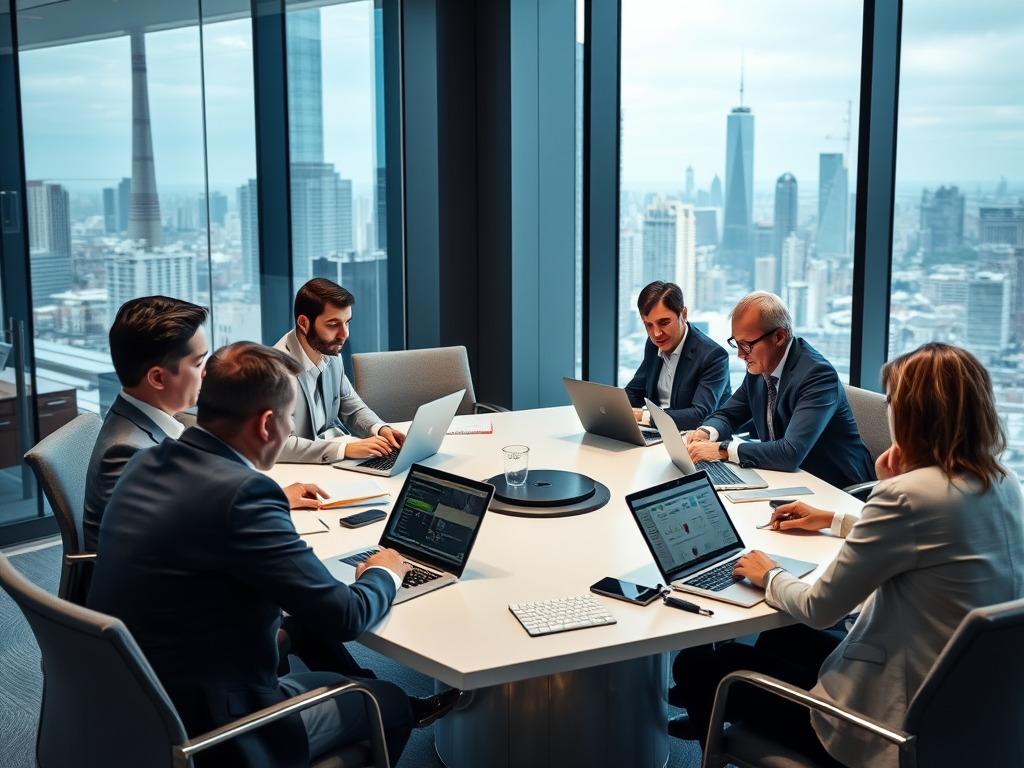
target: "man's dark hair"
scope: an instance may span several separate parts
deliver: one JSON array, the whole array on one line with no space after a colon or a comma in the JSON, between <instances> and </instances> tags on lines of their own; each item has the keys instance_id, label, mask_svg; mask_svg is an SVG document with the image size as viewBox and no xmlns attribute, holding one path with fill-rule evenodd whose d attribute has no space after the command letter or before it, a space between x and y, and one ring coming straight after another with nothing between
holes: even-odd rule
<instances>
[{"instance_id":1,"label":"man's dark hair","mask_svg":"<svg viewBox=\"0 0 1024 768\"><path fill-rule=\"evenodd\" d=\"M684 299L682 291L678 285L670 282L654 281L645 287L638 296L637 307L642 317L648 315L656 307L659 302L663 303L667 309L676 314L681 314L684 308Z\"/></svg>"},{"instance_id":2,"label":"man's dark hair","mask_svg":"<svg viewBox=\"0 0 1024 768\"><path fill-rule=\"evenodd\" d=\"M301 370L299 363L286 352L253 342L238 342L218 349L206 362L206 374L199 394L197 419L199 424L222 421L238 425L268 410L278 413L286 406L293 394L293 382Z\"/></svg>"},{"instance_id":3,"label":"man's dark hair","mask_svg":"<svg viewBox=\"0 0 1024 768\"><path fill-rule=\"evenodd\" d=\"M297 292L294 302L294 312L296 323L300 315L305 315L309 320L311 324L324 312L328 304L344 309L352 306L355 302L355 297L346 289L326 278L314 278L305 283Z\"/></svg>"},{"instance_id":4,"label":"man's dark hair","mask_svg":"<svg viewBox=\"0 0 1024 768\"><path fill-rule=\"evenodd\" d=\"M208 312L206 308L184 301L163 296L150 296L130 300L121 306L109 331L109 344L112 363L123 387L134 387L141 382L149 370L155 366L165 367L176 373L181 360L190 353L190 342L200 328L207 320Z\"/></svg>"}]
</instances>

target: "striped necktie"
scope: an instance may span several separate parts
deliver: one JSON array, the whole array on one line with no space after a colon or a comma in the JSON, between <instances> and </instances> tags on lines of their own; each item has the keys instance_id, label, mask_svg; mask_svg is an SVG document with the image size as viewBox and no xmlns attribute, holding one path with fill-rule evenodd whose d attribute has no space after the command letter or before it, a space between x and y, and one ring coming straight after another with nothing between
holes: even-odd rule
<instances>
[{"instance_id":1,"label":"striped necktie","mask_svg":"<svg viewBox=\"0 0 1024 768\"><path fill-rule=\"evenodd\" d=\"M775 436L773 420L777 396L776 384L777 377L764 375L766 383L768 395L767 408L767 428L770 441L775 441Z\"/></svg>"}]
</instances>

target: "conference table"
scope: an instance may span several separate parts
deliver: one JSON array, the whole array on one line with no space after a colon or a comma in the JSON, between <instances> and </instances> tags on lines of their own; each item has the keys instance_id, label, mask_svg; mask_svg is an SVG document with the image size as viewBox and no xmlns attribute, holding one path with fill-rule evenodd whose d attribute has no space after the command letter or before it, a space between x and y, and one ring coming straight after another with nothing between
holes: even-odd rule
<instances>
[{"instance_id":1,"label":"conference table","mask_svg":"<svg viewBox=\"0 0 1024 768\"><path fill-rule=\"evenodd\" d=\"M529 445L529 468L566 470L586 475L608 487L612 498L604 507L580 516L529 518L487 512L463 577L456 584L394 607L382 621L361 636L358 642L438 681L438 690L448 685L466 691L455 712L435 723L435 749L448 768L665 766L668 757L667 696L670 651L756 633L793 623L789 617L763 604L747 609L701 597L693 600L715 611L711 617L671 609L658 601L643 607L601 596L618 623L539 637L529 637L507 605L588 594L590 585L607 575L651 586L663 580L624 500L625 495L681 476L662 444L640 447L585 433L573 407L569 406L491 414L492 434L446 435L439 452L421 463L480 481L503 472L502 446L515 443ZM827 532L788 534L755 528L771 517L768 501L734 504L722 498L747 546L820 564L804 581L813 583L836 554L841 542ZM321 559L378 543L384 521L357 529L342 529L336 520L361 508L318 512L331 530L304 538ZM808 486L814 495L799 497L818 508L857 513L861 502L809 474L760 471L771 487ZM267 473L280 483L315 482L327 488L370 477L329 467L280 463ZM407 473L374 480L395 499Z\"/></svg>"}]
</instances>

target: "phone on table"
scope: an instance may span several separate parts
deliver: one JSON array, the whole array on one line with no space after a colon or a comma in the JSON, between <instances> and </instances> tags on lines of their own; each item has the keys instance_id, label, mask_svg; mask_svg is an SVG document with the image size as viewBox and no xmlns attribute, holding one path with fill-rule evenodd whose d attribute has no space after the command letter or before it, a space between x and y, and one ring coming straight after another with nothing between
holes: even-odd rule
<instances>
[{"instance_id":1,"label":"phone on table","mask_svg":"<svg viewBox=\"0 0 1024 768\"><path fill-rule=\"evenodd\" d=\"M387 513L379 509L372 509L347 516L340 519L339 523L342 527L351 528L358 528L372 523L387 517Z\"/></svg>"},{"instance_id":2,"label":"phone on table","mask_svg":"<svg viewBox=\"0 0 1024 768\"><path fill-rule=\"evenodd\" d=\"M662 592L658 589L641 585L611 577L605 577L590 587L591 592L602 595L644 606L648 605L661 596Z\"/></svg>"},{"instance_id":3,"label":"phone on table","mask_svg":"<svg viewBox=\"0 0 1024 768\"><path fill-rule=\"evenodd\" d=\"M797 500L793 499L775 499L777 500L772 500L768 503L772 509L777 509L782 506L788 505Z\"/></svg>"}]
</instances>

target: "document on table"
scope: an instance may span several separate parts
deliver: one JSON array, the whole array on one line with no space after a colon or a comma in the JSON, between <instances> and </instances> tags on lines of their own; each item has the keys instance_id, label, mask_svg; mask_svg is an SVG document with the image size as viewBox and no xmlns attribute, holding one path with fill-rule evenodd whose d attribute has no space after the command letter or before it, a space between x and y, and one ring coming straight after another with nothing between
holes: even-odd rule
<instances>
[{"instance_id":1,"label":"document on table","mask_svg":"<svg viewBox=\"0 0 1024 768\"><path fill-rule=\"evenodd\" d=\"M313 512L309 510L293 510L291 513L292 521L299 536L304 535L327 532L330 530L326 523L322 520Z\"/></svg>"},{"instance_id":2,"label":"document on table","mask_svg":"<svg viewBox=\"0 0 1024 768\"><path fill-rule=\"evenodd\" d=\"M493 426L489 417L480 415L468 414L466 415L458 415L454 417L447 431L447 435L478 434L491 434L493 431Z\"/></svg>"},{"instance_id":3,"label":"document on table","mask_svg":"<svg viewBox=\"0 0 1024 768\"><path fill-rule=\"evenodd\" d=\"M390 501L390 494L382 489L374 480L365 480L338 482L323 482L319 484L329 496L322 505L322 509L335 509L353 506L384 504Z\"/></svg>"},{"instance_id":4,"label":"document on table","mask_svg":"<svg viewBox=\"0 0 1024 768\"><path fill-rule=\"evenodd\" d=\"M813 491L806 486L796 487L734 491L727 491L722 494L732 502L737 503L758 501L774 499L786 499L793 496L806 495L813 495Z\"/></svg>"}]
</instances>

